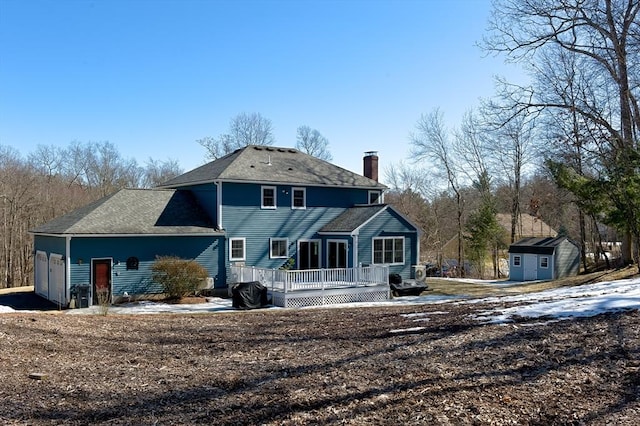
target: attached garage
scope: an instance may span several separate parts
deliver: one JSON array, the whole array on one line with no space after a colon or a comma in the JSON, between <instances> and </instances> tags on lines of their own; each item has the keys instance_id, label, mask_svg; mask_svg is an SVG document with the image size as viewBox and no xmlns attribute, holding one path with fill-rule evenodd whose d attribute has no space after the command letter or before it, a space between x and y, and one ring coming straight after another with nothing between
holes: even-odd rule
<instances>
[{"instance_id":1,"label":"attached garage","mask_svg":"<svg viewBox=\"0 0 640 426\"><path fill-rule=\"evenodd\" d=\"M545 238L525 238L511 245L509 249L509 279L515 281L550 280L575 275L579 272L580 251L577 245L566 237L547 237Z\"/></svg>"},{"instance_id":2,"label":"attached garage","mask_svg":"<svg viewBox=\"0 0 640 426\"><path fill-rule=\"evenodd\" d=\"M31 231L34 237L35 259L35 294L61 306L86 306L126 296L163 293L162 287L152 281L152 266L158 256L174 256L197 261L209 271L212 283L225 281L224 266L218 247L224 246L225 234L217 229L190 193L171 190L121 190L114 194L44 224Z\"/></svg>"},{"instance_id":3,"label":"attached garage","mask_svg":"<svg viewBox=\"0 0 640 426\"><path fill-rule=\"evenodd\" d=\"M48 298L48 257L46 252L38 250L35 257L35 264L34 268L35 272L35 285L34 287L35 293L44 298Z\"/></svg>"}]
</instances>

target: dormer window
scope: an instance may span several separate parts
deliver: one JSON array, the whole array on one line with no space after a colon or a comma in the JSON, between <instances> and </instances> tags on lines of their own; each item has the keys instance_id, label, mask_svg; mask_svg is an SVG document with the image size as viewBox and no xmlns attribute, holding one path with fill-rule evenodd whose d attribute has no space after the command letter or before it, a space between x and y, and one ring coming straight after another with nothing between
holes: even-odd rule
<instances>
[{"instance_id":1,"label":"dormer window","mask_svg":"<svg viewBox=\"0 0 640 426\"><path fill-rule=\"evenodd\" d=\"M292 188L292 209L306 209L306 192L305 188Z\"/></svg>"},{"instance_id":2,"label":"dormer window","mask_svg":"<svg viewBox=\"0 0 640 426\"><path fill-rule=\"evenodd\" d=\"M268 186L262 186L262 195L261 208L266 209L276 209L276 187Z\"/></svg>"},{"instance_id":3,"label":"dormer window","mask_svg":"<svg viewBox=\"0 0 640 426\"><path fill-rule=\"evenodd\" d=\"M381 199L381 191L369 191L368 194L368 204L372 205L373 204L381 204L382 200Z\"/></svg>"}]
</instances>

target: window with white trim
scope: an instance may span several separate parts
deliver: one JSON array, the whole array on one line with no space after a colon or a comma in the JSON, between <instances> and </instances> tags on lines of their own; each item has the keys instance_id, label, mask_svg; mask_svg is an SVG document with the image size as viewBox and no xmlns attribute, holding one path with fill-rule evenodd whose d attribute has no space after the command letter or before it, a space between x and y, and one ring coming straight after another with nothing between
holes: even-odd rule
<instances>
[{"instance_id":1,"label":"window with white trim","mask_svg":"<svg viewBox=\"0 0 640 426\"><path fill-rule=\"evenodd\" d=\"M229 261L244 261L246 258L246 238L229 238Z\"/></svg>"},{"instance_id":2,"label":"window with white trim","mask_svg":"<svg viewBox=\"0 0 640 426\"><path fill-rule=\"evenodd\" d=\"M549 258L545 256L544 257L540 257L540 267L543 268L548 268L548 264Z\"/></svg>"},{"instance_id":3,"label":"window with white trim","mask_svg":"<svg viewBox=\"0 0 640 426\"><path fill-rule=\"evenodd\" d=\"M373 264L404 264L404 237L377 237L373 239Z\"/></svg>"},{"instance_id":4,"label":"window with white trim","mask_svg":"<svg viewBox=\"0 0 640 426\"><path fill-rule=\"evenodd\" d=\"M275 209L277 204L276 191L276 187L270 186L261 186L261 208L266 209Z\"/></svg>"},{"instance_id":5,"label":"window with white trim","mask_svg":"<svg viewBox=\"0 0 640 426\"><path fill-rule=\"evenodd\" d=\"M276 238L270 238L270 258L288 258L288 239Z\"/></svg>"},{"instance_id":6,"label":"window with white trim","mask_svg":"<svg viewBox=\"0 0 640 426\"><path fill-rule=\"evenodd\" d=\"M306 188L292 188L292 209L306 209Z\"/></svg>"},{"instance_id":7,"label":"window with white trim","mask_svg":"<svg viewBox=\"0 0 640 426\"><path fill-rule=\"evenodd\" d=\"M381 197L381 191L370 191L372 190L368 191L368 204L379 204L382 202Z\"/></svg>"},{"instance_id":8,"label":"window with white trim","mask_svg":"<svg viewBox=\"0 0 640 426\"><path fill-rule=\"evenodd\" d=\"M521 265L521 256L517 255L515 256L513 256L513 266L518 267Z\"/></svg>"}]
</instances>

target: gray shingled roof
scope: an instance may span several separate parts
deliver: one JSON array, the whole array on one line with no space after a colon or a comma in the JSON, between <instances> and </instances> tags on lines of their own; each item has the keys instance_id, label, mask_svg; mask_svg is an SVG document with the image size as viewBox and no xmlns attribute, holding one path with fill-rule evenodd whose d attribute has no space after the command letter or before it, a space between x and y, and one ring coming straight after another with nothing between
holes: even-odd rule
<instances>
[{"instance_id":1,"label":"gray shingled roof","mask_svg":"<svg viewBox=\"0 0 640 426\"><path fill-rule=\"evenodd\" d=\"M304 185L340 186L382 189L387 188L378 182L291 148L249 145L214 161L186 173L164 183L161 187L176 187L219 180L226 181L265 182Z\"/></svg>"},{"instance_id":2,"label":"gray shingled roof","mask_svg":"<svg viewBox=\"0 0 640 426\"><path fill-rule=\"evenodd\" d=\"M524 238L510 245L509 249L509 253L521 253L544 254L553 254L556 247L562 243L568 237L561 236L553 238L555 237L538 238L534 237Z\"/></svg>"},{"instance_id":3,"label":"gray shingled roof","mask_svg":"<svg viewBox=\"0 0 640 426\"><path fill-rule=\"evenodd\" d=\"M330 222L321 228L319 232L335 233L346 232L352 232L365 223L379 212L387 208L387 205L377 204L378 205L356 206L346 210Z\"/></svg>"},{"instance_id":4,"label":"gray shingled roof","mask_svg":"<svg viewBox=\"0 0 640 426\"><path fill-rule=\"evenodd\" d=\"M117 192L35 228L30 232L38 234L84 234L88 235L111 234L172 234L215 233L216 229L210 218L197 203L193 195L187 191L163 190L124 189Z\"/></svg>"}]
</instances>

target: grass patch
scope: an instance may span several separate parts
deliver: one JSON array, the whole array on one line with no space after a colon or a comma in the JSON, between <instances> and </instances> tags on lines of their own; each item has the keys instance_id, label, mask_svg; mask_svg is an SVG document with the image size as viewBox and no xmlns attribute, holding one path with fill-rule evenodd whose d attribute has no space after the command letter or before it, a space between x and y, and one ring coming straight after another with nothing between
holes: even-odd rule
<instances>
[{"instance_id":1,"label":"grass patch","mask_svg":"<svg viewBox=\"0 0 640 426\"><path fill-rule=\"evenodd\" d=\"M430 291L429 294L452 296L484 297L538 292L551 289L565 287L570 287L606 281L618 280L622 279L631 278L638 275L636 266L630 266L623 268L596 272L550 281L544 281L513 283L497 284L498 285L460 281L453 278L428 278L426 282L429 286Z\"/></svg>"}]
</instances>

